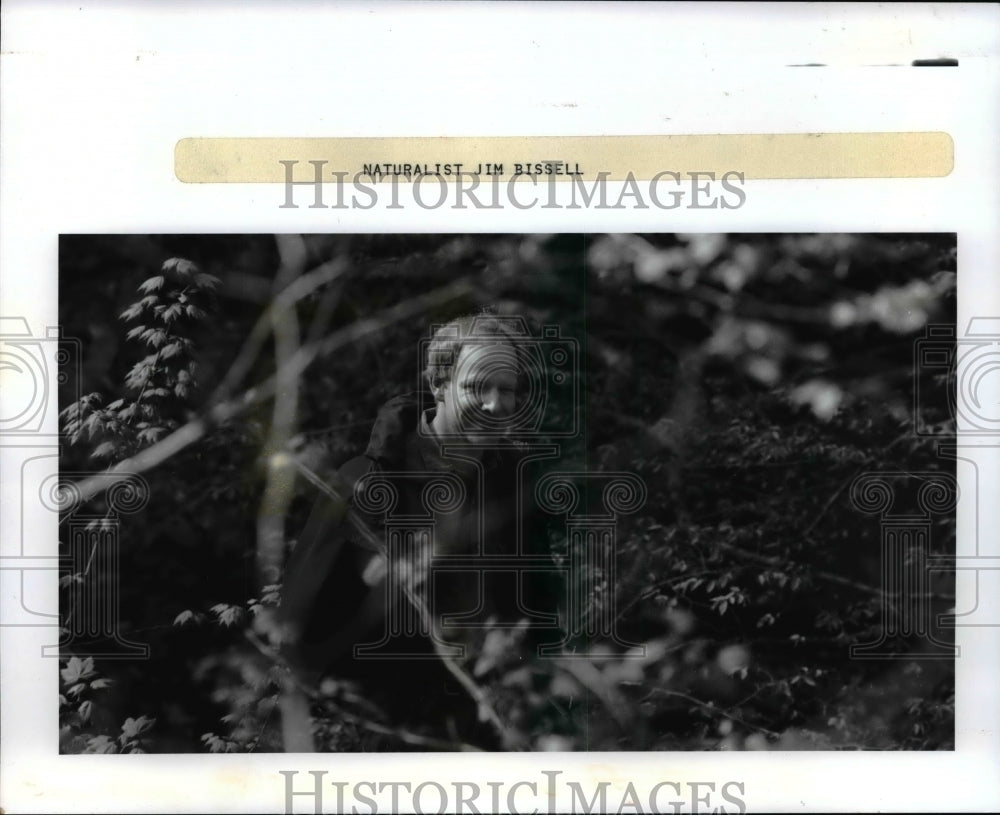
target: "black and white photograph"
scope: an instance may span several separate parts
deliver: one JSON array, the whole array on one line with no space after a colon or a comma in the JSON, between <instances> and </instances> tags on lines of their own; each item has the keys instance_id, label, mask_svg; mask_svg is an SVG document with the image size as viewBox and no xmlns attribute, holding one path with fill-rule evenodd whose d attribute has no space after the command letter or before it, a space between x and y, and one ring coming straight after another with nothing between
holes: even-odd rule
<instances>
[{"instance_id":1,"label":"black and white photograph","mask_svg":"<svg viewBox=\"0 0 1000 815\"><path fill-rule=\"evenodd\" d=\"M1000 355L998 80L1000 13L991 4L345 2L6 0L0 21L0 813L463 813L996 811L1000 803L1000 502Z\"/></svg>"},{"instance_id":2,"label":"black and white photograph","mask_svg":"<svg viewBox=\"0 0 1000 815\"><path fill-rule=\"evenodd\" d=\"M50 488L61 513L60 750L64 753L534 751L950 750L954 748L955 460L940 453L954 437L956 242L954 233L644 234L63 235L59 245L61 341L75 341L78 376L60 394L61 480Z\"/></svg>"}]
</instances>

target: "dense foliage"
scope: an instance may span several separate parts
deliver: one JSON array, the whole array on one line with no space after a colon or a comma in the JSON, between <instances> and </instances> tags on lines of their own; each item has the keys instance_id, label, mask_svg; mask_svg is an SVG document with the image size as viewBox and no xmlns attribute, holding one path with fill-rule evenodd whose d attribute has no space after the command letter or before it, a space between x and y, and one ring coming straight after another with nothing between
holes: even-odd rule
<instances>
[{"instance_id":1,"label":"dense foliage","mask_svg":"<svg viewBox=\"0 0 1000 815\"><path fill-rule=\"evenodd\" d=\"M851 660L848 647L877 640L885 621L879 519L852 506L849 485L863 472L952 472L936 448L953 430L948 411L948 370L914 370L914 347L929 324L954 324L956 256L953 235L656 235L66 236L60 247L60 309L64 332L85 342L80 396L64 403L63 470L96 472L141 454L152 500L140 514L121 517L121 633L151 646L150 661L104 660L66 650L61 666L63 749L69 753L282 750L299 693L273 648L271 614L280 597L280 574L272 569L293 543L318 492L288 462L322 474L362 450L379 405L418 384L418 345L430 326L487 304L580 341L584 433L566 453L595 471L631 471L641 476L649 492L642 510L618 520L615 573L598 576L590 607L614 601L620 634L639 648L629 651L607 642L581 643L591 659L524 663L518 632L488 632L466 675L484 721L458 733L432 714L399 722L358 682L331 676L307 702L318 750L456 749L464 745L518 749L950 749L953 745L953 661L906 658L912 641L899 640L897 660ZM936 572L927 597L934 617L952 607L953 575ZM932 518L932 548L954 551L954 512ZM917 435L914 412L936 435ZM552 540L554 555L564 554L565 541ZM96 495L90 512L108 509Z\"/></svg>"}]
</instances>

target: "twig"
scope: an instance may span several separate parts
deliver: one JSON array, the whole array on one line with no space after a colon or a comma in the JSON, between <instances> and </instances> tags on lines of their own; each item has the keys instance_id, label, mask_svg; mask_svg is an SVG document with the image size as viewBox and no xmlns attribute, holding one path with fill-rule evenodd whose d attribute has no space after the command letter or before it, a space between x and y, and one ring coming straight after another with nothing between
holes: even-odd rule
<instances>
[{"instance_id":1,"label":"twig","mask_svg":"<svg viewBox=\"0 0 1000 815\"><path fill-rule=\"evenodd\" d=\"M442 640L426 604L405 582L402 586L407 601L411 603L431 632L431 639L435 653L449 672L469 695L477 707L477 711L487 719L497 732L504 745L516 744L517 740L515 736L503 722L490 702L486 693L458 663L443 649ZM384 544L371 530L363 518L354 509L348 509L344 520L360 533L367 546L383 556L388 556ZM317 474L296 459L293 459L297 468L304 474L306 478L328 496L339 503L346 503L347 498L324 482Z\"/></svg>"},{"instance_id":2,"label":"twig","mask_svg":"<svg viewBox=\"0 0 1000 815\"><path fill-rule=\"evenodd\" d=\"M402 728L395 728L380 724L348 711L336 704L337 714L345 720L365 729L417 746L423 746L439 750L470 752L483 752L481 748L459 741L451 742L415 733ZM300 681L280 653L266 643L252 630L246 629L245 634L248 641L264 656L286 673L284 681L295 687L298 692L307 698L316 698L316 691ZM323 702L333 705L331 700L324 699Z\"/></svg>"},{"instance_id":3,"label":"twig","mask_svg":"<svg viewBox=\"0 0 1000 815\"><path fill-rule=\"evenodd\" d=\"M630 726L630 717L621 711L629 711L628 703L623 695L619 693L612 683L607 682L599 670L590 661L568 659L555 662L558 667L571 675L598 698L621 729L626 731Z\"/></svg>"},{"instance_id":4,"label":"twig","mask_svg":"<svg viewBox=\"0 0 1000 815\"><path fill-rule=\"evenodd\" d=\"M777 738L779 734L761 726L752 724L738 715L733 713L731 709L723 708L709 702L705 702L683 692L670 690L658 687L652 687L646 698L652 695L671 696L683 699L701 708L717 714L722 714L752 730L756 730L772 737Z\"/></svg>"},{"instance_id":5,"label":"twig","mask_svg":"<svg viewBox=\"0 0 1000 815\"><path fill-rule=\"evenodd\" d=\"M451 742L436 738L417 734L402 728L392 728L364 718L345 710L341 706L336 706L337 713L345 720L372 732L391 737L408 744L437 750L448 751L475 752L484 752L481 748L459 741Z\"/></svg>"},{"instance_id":6,"label":"twig","mask_svg":"<svg viewBox=\"0 0 1000 815\"><path fill-rule=\"evenodd\" d=\"M431 638L435 652L446 668L466 691L477 705L477 711L488 719L498 733L504 745L516 743L515 737L504 724L488 699L486 693L458 663L443 649L441 637L423 600L413 592L410 586L404 584L404 592L408 599L424 620L431 630Z\"/></svg>"},{"instance_id":7,"label":"twig","mask_svg":"<svg viewBox=\"0 0 1000 815\"><path fill-rule=\"evenodd\" d=\"M884 589L822 570L811 570L810 575L825 581L857 590L881 598L889 596ZM777 568L786 568L790 565L794 565L775 556L766 556L757 554L733 545L720 542L713 544L721 549L744 559ZM922 595L912 595L911 599L919 597L942 600L955 600L954 595L928 592Z\"/></svg>"},{"instance_id":8,"label":"twig","mask_svg":"<svg viewBox=\"0 0 1000 815\"><path fill-rule=\"evenodd\" d=\"M298 301L319 287L336 279L348 271L347 262L342 258L338 258L322 265L296 279L276 295L269 307L265 309L253 327L236 358L231 365L226 375L209 400L210 404L219 402L228 397L232 390L249 370L260 351L278 316L286 312Z\"/></svg>"},{"instance_id":9,"label":"twig","mask_svg":"<svg viewBox=\"0 0 1000 815\"><path fill-rule=\"evenodd\" d=\"M254 746L249 752L253 752L260 743L273 715L279 704L280 694L281 693L273 694L271 707L264 719L259 730Z\"/></svg>"}]
</instances>

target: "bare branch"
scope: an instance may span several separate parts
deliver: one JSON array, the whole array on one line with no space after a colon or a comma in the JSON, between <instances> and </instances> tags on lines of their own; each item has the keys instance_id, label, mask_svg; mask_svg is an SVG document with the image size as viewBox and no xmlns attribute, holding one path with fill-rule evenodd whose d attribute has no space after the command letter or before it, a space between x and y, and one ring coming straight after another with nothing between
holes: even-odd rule
<instances>
[{"instance_id":1,"label":"bare branch","mask_svg":"<svg viewBox=\"0 0 1000 815\"><path fill-rule=\"evenodd\" d=\"M285 313L297 302L319 287L335 280L345 274L349 268L346 259L338 257L297 278L277 294L268 308L263 312L251 331L223 380L216 389L209 400L209 404L215 404L228 397L234 388L246 374L259 354L278 315Z\"/></svg>"}]
</instances>

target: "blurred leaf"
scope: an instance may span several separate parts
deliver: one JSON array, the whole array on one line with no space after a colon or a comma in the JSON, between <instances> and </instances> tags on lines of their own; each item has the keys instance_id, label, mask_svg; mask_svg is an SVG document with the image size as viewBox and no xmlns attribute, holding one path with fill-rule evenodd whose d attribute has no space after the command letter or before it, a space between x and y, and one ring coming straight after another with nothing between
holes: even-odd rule
<instances>
[{"instance_id":1,"label":"blurred leaf","mask_svg":"<svg viewBox=\"0 0 1000 815\"><path fill-rule=\"evenodd\" d=\"M165 279L161 274L148 279L141 284L138 288L139 291L145 294L161 289L165 283Z\"/></svg>"},{"instance_id":2,"label":"blurred leaf","mask_svg":"<svg viewBox=\"0 0 1000 815\"><path fill-rule=\"evenodd\" d=\"M120 739L123 743L133 740L153 727L155 720L145 716L141 716L137 718L128 717L122 725Z\"/></svg>"},{"instance_id":3,"label":"blurred leaf","mask_svg":"<svg viewBox=\"0 0 1000 815\"><path fill-rule=\"evenodd\" d=\"M184 610L175 617L173 624L177 626L184 625L188 623L197 623L197 618L193 611L188 610Z\"/></svg>"},{"instance_id":4,"label":"blurred leaf","mask_svg":"<svg viewBox=\"0 0 1000 815\"><path fill-rule=\"evenodd\" d=\"M843 398L843 392L837 385L825 380L816 379L805 383L794 389L790 395L791 401L796 404L809 406L818 419L825 422L830 421L837 412Z\"/></svg>"},{"instance_id":5,"label":"blurred leaf","mask_svg":"<svg viewBox=\"0 0 1000 815\"><path fill-rule=\"evenodd\" d=\"M87 743L85 753L102 754L111 754L117 752L117 747L113 739L106 735L98 735L90 738Z\"/></svg>"}]
</instances>

